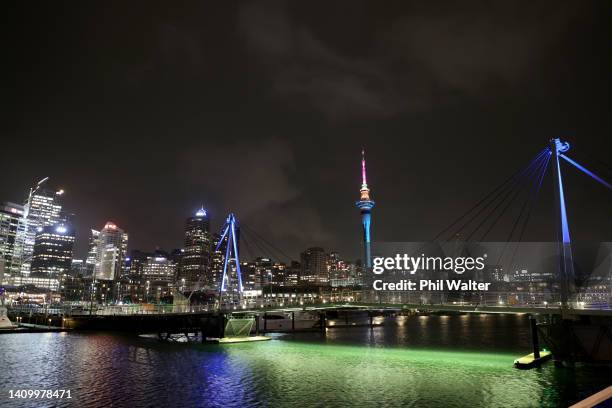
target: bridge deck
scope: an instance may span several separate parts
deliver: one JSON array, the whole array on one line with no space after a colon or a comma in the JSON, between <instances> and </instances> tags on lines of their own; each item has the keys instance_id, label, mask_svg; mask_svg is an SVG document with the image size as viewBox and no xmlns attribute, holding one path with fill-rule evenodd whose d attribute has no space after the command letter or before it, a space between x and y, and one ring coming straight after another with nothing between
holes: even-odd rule
<instances>
[{"instance_id":1,"label":"bridge deck","mask_svg":"<svg viewBox=\"0 0 612 408\"><path fill-rule=\"evenodd\" d=\"M612 316L612 309L574 308L563 309L559 307L545 306L520 306L498 305L493 306L469 304L428 304L406 303L377 303L354 302L350 303L332 303L309 306L252 308L242 309L205 309L180 312L165 311L141 311L134 313L116 310L105 310L94 312L93 316L88 313L70 313L66 311L60 311L53 313L41 309L38 313L47 314L61 314L68 316L83 318L89 316L93 317L114 316L161 316L168 318L175 316L207 316L219 313L227 314L242 313L250 313L257 314L281 312L313 311L361 309L366 310L410 310L473 313L535 314L552 315L550 314L584 316ZM25 312L16 308L8 312L17 314Z\"/></svg>"}]
</instances>

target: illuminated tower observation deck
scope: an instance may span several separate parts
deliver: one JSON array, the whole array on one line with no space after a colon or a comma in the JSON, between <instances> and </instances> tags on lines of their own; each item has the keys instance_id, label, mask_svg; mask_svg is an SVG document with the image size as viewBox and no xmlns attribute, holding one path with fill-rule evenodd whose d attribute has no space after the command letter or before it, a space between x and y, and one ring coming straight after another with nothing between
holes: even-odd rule
<instances>
[{"instance_id":1,"label":"illuminated tower observation deck","mask_svg":"<svg viewBox=\"0 0 612 408\"><path fill-rule=\"evenodd\" d=\"M365 257L365 264L366 268L371 268L372 264L371 257L371 237L370 233L371 217L371 211L375 204L375 203L370 197L370 189L368 188L366 175L365 152L362 148L362 162L361 160L362 183L360 191L360 200L356 202L356 206L361 210L361 218L363 230L364 253Z\"/></svg>"}]
</instances>

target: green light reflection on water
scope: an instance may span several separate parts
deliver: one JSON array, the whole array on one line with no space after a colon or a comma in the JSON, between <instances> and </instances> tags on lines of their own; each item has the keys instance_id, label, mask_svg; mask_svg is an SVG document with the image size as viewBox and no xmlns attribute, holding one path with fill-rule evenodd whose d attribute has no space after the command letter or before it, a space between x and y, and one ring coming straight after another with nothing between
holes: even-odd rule
<instances>
[{"instance_id":1,"label":"green light reflection on water","mask_svg":"<svg viewBox=\"0 0 612 408\"><path fill-rule=\"evenodd\" d=\"M307 343L292 341L270 341L259 343L229 345L225 349L237 375L247 373L254 378L260 399L276 406L382 406L477 407L518 407L555 405L554 401L543 401L543 385L537 371L518 371L512 365L515 355L503 353L489 353L420 349L389 348Z\"/></svg>"}]
</instances>

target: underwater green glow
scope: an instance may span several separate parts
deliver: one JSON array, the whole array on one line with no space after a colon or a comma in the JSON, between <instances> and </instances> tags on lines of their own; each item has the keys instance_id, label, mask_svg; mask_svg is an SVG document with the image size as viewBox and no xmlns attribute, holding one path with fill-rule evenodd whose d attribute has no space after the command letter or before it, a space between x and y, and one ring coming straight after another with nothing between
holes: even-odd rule
<instances>
[{"instance_id":1,"label":"underwater green glow","mask_svg":"<svg viewBox=\"0 0 612 408\"><path fill-rule=\"evenodd\" d=\"M513 367L513 360L530 352L529 322L526 316L492 315L433 316L387 319L385 325L373 328L329 329L324 336L317 332L275 336L272 341L215 345L196 343L170 343L151 338L124 336L114 333L38 333L8 334L0 336L0 365L9 374L0 385L0 391L21 388L70 389L76 401L86 401L88 405L146 408L153 406L254 407L350 407L547 407L568 406L612 384L612 370L604 366L577 365L572 368L556 368L550 362L537 369L519 371Z\"/></svg>"},{"instance_id":2,"label":"underwater green glow","mask_svg":"<svg viewBox=\"0 0 612 408\"><path fill-rule=\"evenodd\" d=\"M514 369L512 363L516 356L511 354L467 352L318 344L284 341L273 341L257 344L235 344L225 349L237 371L237 376L241 370L260 373L259 380L266 399L276 406L309 406L321 404L327 406L344 406L370 404L382 404L388 406L432 406L463 407L468 406L517 407L548 405L544 399L537 371L527 372Z\"/></svg>"}]
</instances>

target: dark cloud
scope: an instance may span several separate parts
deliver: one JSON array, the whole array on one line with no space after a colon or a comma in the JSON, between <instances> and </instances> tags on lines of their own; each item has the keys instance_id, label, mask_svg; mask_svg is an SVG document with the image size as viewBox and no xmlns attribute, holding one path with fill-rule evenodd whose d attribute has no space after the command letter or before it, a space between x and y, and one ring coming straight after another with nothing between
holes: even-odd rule
<instances>
[{"instance_id":1,"label":"dark cloud","mask_svg":"<svg viewBox=\"0 0 612 408\"><path fill-rule=\"evenodd\" d=\"M139 86L151 86L155 81L159 81L169 76L175 77L182 82L193 81L203 76L210 68L206 65L205 46L199 32L188 27L183 27L170 23L163 23L156 27L150 42L150 49L141 60L131 63L125 74L124 80L126 84L133 84Z\"/></svg>"},{"instance_id":2,"label":"dark cloud","mask_svg":"<svg viewBox=\"0 0 612 408\"><path fill-rule=\"evenodd\" d=\"M261 63L268 69L274 84L272 90L282 96L302 95L308 99L311 104L332 119L342 119L361 115L372 116L384 116L392 114L397 111L397 98L388 74L376 61L346 57L326 45L305 25L293 18L280 2L270 2L263 4L247 4L239 13L239 27L243 32L247 46L259 56Z\"/></svg>"},{"instance_id":3,"label":"dark cloud","mask_svg":"<svg viewBox=\"0 0 612 408\"><path fill-rule=\"evenodd\" d=\"M377 20L367 12L329 18L358 38L360 29L370 28L372 21L377 21L370 44L345 44L336 47L323 30L302 14L300 8L292 8L285 2L269 1L244 5L239 14L239 26L248 47L266 69L274 84L272 91L281 97L302 96L314 107L333 120L369 117L387 117L401 112L420 111L455 101L457 95L485 99L513 92L517 85L527 82L536 67L546 62L550 50L565 41L575 23L589 18L589 7L578 3L532 2L493 3L489 2L449 2L436 8L424 3L411 4L396 15L392 9Z\"/></svg>"},{"instance_id":4,"label":"dark cloud","mask_svg":"<svg viewBox=\"0 0 612 408\"><path fill-rule=\"evenodd\" d=\"M196 190L205 192L205 196L211 197L224 212L234 212L245 223L267 239L283 244L285 250L292 250L294 254L305 247L328 243L334 236L323 224L321 217L294 179L297 171L294 151L290 144L285 141L276 139L268 139L260 141L246 141L220 144L214 143L205 143L190 151L182 160L184 179Z\"/></svg>"},{"instance_id":5,"label":"dark cloud","mask_svg":"<svg viewBox=\"0 0 612 408\"><path fill-rule=\"evenodd\" d=\"M130 248L179 247L183 239L185 219L203 202L210 207L215 230L229 209L295 258L307 246L320 245L355 258L361 254L359 213L354 204L359 192L359 148L366 146L372 194L377 203L373 213L373 239L385 241L421 240L430 238L541 149L551 137L561 136L572 142L571 156L593 168L596 162L580 153L605 159L611 126L609 119L612 60L610 49L612 5L610 1L435 1L312 1L304 2L216 2L183 1L170 7L164 2L149 1L145 9L139 2L80 2L61 10L54 4L8 6L3 9L7 41L0 78L4 106L2 128L0 200L22 201L29 185L46 175L66 189L67 208L73 211L80 231L78 257L86 252L88 230L112 219L130 231ZM610 239L610 195L599 186L568 168L567 195L575 239ZM540 198L545 201L534 216L534 240L554 238L553 188L549 178ZM609 180L610 173L592 168Z\"/></svg>"},{"instance_id":6,"label":"dark cloud","mask_svg":"<svg viewBox=\"0 0 612 408\"><path fill-rule=\"evenodd\" d=\"M433 83L448 93L458 92L479 97L490 98L492 85L507 90L527 80L535 68L546 61L551 50L568 40L568 36L575 23L589 18L588 9L575 2L481 2L446 3L442 8L420 7L413 13L397 17L380 39L392 45L386 48L408 65L418 65L422 70L416 80L428 73Z\"/></svg>"}]
</instances>

